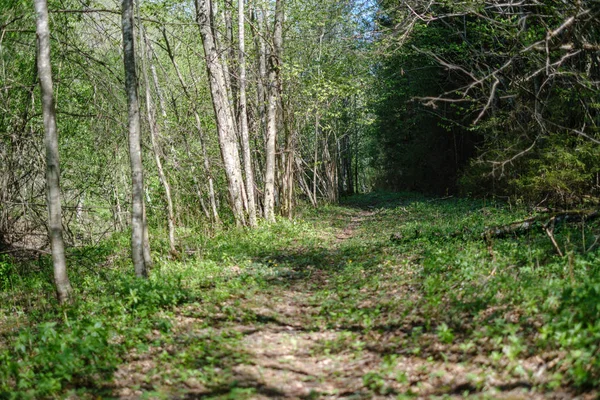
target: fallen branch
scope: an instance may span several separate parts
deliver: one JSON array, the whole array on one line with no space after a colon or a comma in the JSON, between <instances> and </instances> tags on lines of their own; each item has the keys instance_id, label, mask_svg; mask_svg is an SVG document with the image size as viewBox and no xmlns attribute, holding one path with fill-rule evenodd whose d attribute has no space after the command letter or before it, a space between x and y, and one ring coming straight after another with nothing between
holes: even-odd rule
<instances>
[{"instance_id":1,"label":"fallen branch","mask_svg":"<svg viewBox=\"0 0 600 400\"><path fill-rule=\"evenodd\" d=\"M556 219L553 216L548 223L544 225L544 229L546 233L550 239L553 245L560 257L564 256L555 238L553 233L554 231Z\"/></svg>"},{"instance_id":2,"label":"fallen branch","mask_svg":"<svg viewBox=\"0 0 600 400\"><path fill-rule=\"evenodd\" d=\"M525 233L533 229L538 227L544 230L548 234L549 229L551 234L553 233L553 228L556 224L564 222L578 222L594 220L600 217L600 210L570 210L572 211L557 212L549 214L532 217L506 225L486 229L482 234L482 238L488 241L494 238L500 238L505 237L511 234L520 234ZM551 239L554 235L549 235Z\"/></svg>"}]
</instances>

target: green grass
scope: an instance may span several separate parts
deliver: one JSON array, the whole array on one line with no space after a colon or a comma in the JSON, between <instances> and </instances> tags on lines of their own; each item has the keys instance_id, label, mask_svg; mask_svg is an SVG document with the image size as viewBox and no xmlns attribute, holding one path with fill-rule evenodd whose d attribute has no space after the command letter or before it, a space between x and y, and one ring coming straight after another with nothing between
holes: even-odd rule
<instances>
[{"instance_id":1,"label":"green grass","mask_svg":"<svg viewBox=\"0 0 600 400\"><path fill-rule=\"evenodd\" d=\"M75 394L81 398L110 397L116 388L124 366L138 366L144 378L135 383L148 398L167 398L200 387L214 398L243 398L263 389L239 380L233 368L252 361L242 343L245 332L239 327L257 328L271 324L301 326L305 331L336 332L335 338L324 340L310 351L324 356L377 354L382 364L365 372L361 382L368 393L403 397L411 395L408 373L398 370L401 357L415 357L435 380L437 365L472 365L475 359L484 359L482 373L469 376L466 391L483 391L484 374L494 372L506 380L523 379L539 392L560 388L575 392L595 389L600 381L600 259L598 250L587 251L600 231L596 224L559 226L554 234L566 257L559 257L544 232L532 231L523 235L494 240L491 246L479 238L485 227L513 222L530 215L527 210L493 202L467 199L429 199L418 195L377 193L348 199L341 205L302 210L296 221L280 220L271 226L263 224L255 230L223 230L211 236L181 229L181 245L185 255L178 261L169 260L161 237L154 236L155 265L148 282L134 279L128 256L128 235L117 235L96 247L69 251L70 276L76 291L74 304L59 308L54 299L49 258L21 263L2 255L0 270L0 398L60 398ZM278 299L291 292L304 294L305 311L297 315L267 315L259 311L264 298ZM548 369L543 380L537 380L531 361L541 359ZM344 229L350 229L342 240L335 237Z\"/></svg>"}]
</instances>

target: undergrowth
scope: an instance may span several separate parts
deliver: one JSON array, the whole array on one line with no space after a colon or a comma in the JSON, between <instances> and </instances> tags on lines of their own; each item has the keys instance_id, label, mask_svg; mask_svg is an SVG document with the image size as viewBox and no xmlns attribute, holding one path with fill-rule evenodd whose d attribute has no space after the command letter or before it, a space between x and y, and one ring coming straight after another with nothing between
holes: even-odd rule
<instances>
[{"instance_id":1,"label":"undergrowth","mask_svg":"<svg viewBox=\"0 0 600 400\"><path fill-rule=\"evenodd\" d=\"M235 393L241 397L252 394L252 388L240 387L230 368L250 361L240 344L242 333L228 328L230 323L257 326L271 322L248 306L261 294L277 295L291 287L308 292L317 312L298 317L306 330L336 330L339 338L322 343L320 350L325 354L370 351L380 352L384 361L378 370L365 371L362 384L373 394L394 394L393 385L408 385L406 375L397 371L400 356L409 355L431 362L471 362L480 356L486 365L509 379L525 379L541 392L561 387L575 392L595 389L600 381L600 255L596 244L600 228L593 223L557 226L554 237L565 255L561 258L545 233L536 231L486 242L480 238L486 227L506 224L532 215L529 210L500 203L466 199L428 199L413 194L374 194L347 199L343 205L303 210L295 221L281 220L272 225L263 224L253 231L232 229L209 235L180 230L181 259L171 260L158 232L153 235L155 265L147 282L134 278L128 257L128 235L119 234L95 247L69 250L70 279L76 291L73 303L60 308L54 299L50 259L44 256L24 262L0 255L0 398L110 397L117 386L117 371L135 355L145 354L165 367L155 367L138 390L156 398L198 385L214 393ZM338 241L334 234L347 227L352 218L360 218L350 237ZM474 376L469 390L482 390L480 377ZM183 328L186 318L193 321L193 328Z\"/></svg>"}]
</instances>

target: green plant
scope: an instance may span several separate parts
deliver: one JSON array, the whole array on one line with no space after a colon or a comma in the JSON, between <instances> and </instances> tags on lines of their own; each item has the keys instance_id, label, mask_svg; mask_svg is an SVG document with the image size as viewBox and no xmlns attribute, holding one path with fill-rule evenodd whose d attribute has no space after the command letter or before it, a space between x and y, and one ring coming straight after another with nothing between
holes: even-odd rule
<instances>
[{"instance_id":1,"label":"green plant","mask_svg":"<svg viewBox=\"0 0 600 400\"><path fill-rule=\"evenodd\" d=\"M0 291L6 291L10 289L12 285L11 282L11 276L14 272L13 266L8 256L4 255L0 255Z\"/></svg>"}]
</instances>

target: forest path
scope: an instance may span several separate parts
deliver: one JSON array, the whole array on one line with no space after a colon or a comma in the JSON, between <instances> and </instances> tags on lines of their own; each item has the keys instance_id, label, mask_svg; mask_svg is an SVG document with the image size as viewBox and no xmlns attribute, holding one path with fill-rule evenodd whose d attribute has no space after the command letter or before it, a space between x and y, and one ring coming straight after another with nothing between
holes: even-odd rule
<instances>
[{"instance_id":1,"label":"forest path","mask_svg":"<svg viewBox=\"0 0 600 400\"><path fill-rule=\"evenodd\" d=\"M362 210L352 210L344 219L344 226L335 228L323 243L323 248L315 251L323 253L323 258L313 260L323 264L295 266L303 271L283 285L275 285L249 298L242 306L246 315L252 315L253 324L227 324L223 329L242 333L243 337L238 344L245 353L245 361L231 367L232 378L239 390L232 390L233 397L258 399L277 398L299 399L312 398L371 398L369 391L364 389L363 375L381 362L381 357L375 353L361 350L359 358L354 351L331 352L331 347L335 347L337 343L345 347L349 337L347 330L328 327L322 315L322 305L319 292L330 284L331 274L326 271L331 264L339 261L336 255L347 240L354 238L362 223L370 218L375 213ZM214 391L205 392L201 390L187 394L187 398L215 395ZM308 250L303 248L291 257L299 257ZM251 388L246 394L243 388Z\"/></svg>"},{"instance_id":2,"label":"forest path","mask_svg":"<svg viewBox=\"0 0 600 400\"><path fill-rule=\"evenodd\" d=\"M412 285L389 281L385 277L407 273L397 269L398 265L381 266L380 249L367 243L371 238L381 239L377 211L370 208L346 208L332 219L332 229L317 247L289 249L273 258L290 264L295 272L274 280L262 290L229 303L236 310L233 319L211 332L228 337L239 333L239 342L234 346L244 354L224 368L229 376L221 388L206 388L202 386L188 391L184 398L301 399L339 399L428 398L439 396L446 398L463 398L465 394L481 392L468 376L484 376L488 388L482 398L509 399L540 399L553 397L528 392L529 383L500 376L485 366L486 360L464 363L454 354L445 359L449 346L439 342L435 335L418 338L428 350L422 355L402 346L409 333L424 322L418 313L402 320L392 313L388 315L379 311L396 298L414 298ZM364 266L352 272L344 272L354 261ZM368 274L375 279L375 288L368 281ZM570 398L561 394L557 398Z\"/></svg>"},{"instance_id":3,"label":"forest path","mask_svg":"<svg viewBox=\"0 0 600 400\"><path fill-rule=\"evenodd\" d=\"M343 249L347 242L355 238L362 225L373 216L375 212L356 209L345 209L341 216L337 215L328 232L320 232L321 240L316 246L308 247L303 239L298 240L298 246L284 249L267 261L277 266L279 262L290 267L282 276L275 276L260 290L237 293L215 309L207 310L204 304L183 306L175 310L172 330L176 338L175 343L150 348L141 354L131 353L128 362L121 365L115 374L113 394L122 399L159 398L192 399L206 398L249 399L372 398L364 385L363 378L365 373L381 363L381 355L363 349L364 343L360 341L360 334L339 327L329 326L327 315L323 314L323 289L331 288L336 269L343 261ZM206 385L192 374L178 383L169 378L170 373L178 368L177 362L162 363L159 359L165 352L177 358L188 357L197 359L191 363L199 367L207 356L217 359L205 368L215 375L210 385ZM210 347L209 354L202 354L193 346ZM159 341L160 334L157 330L155 340Z\"/></svg>"},{"instance_id":4,"label":"forest path","mask_svg":"<svg viewBox=\"0 0 600 400\"><path fill-rule=\"evenodd\" d=\"M288 287L259 295L254 302L261 305L252 311L271 322L244 337L242 344L250 356L250 362L232 368L238 375L241 385L245 383L259 390L252 398L334 398L350 396L371 397L364 389L363 379L364 373L381 362L380 357L375 353L363 351L359 358L354 352L331 353L329 347L336 343L344 343L347 332L337 329L314 326L314 320L319 317L322 305L315 297L315 292L329 284L330 276L317 268L308 281L298 282ZM347 240L353 238L363 222L372 216L373 212L360 210L350 217L345 227L334 232L333 246L337 249Z\"/></svg>"},{"instance_id":5,"label":"forest path","mask_svg":"<svg viewBox=\"0 0 600 400\"><path fill-rule=\"evenodd\" d=\"M179 306L168 317L172 324L169 341L161 340L158 330L150 348L121 366L115 374L114 395L121 398L194 399L338 399L418 398L545 399L593 399L596 393L583 396L562 385L548 391L552 371L563 353L538 350L529 333L538 321L535 314L523 323L527 330L518 338L514 333L523 311L516 306L483 304L474 311L437 294L443 280L424 285L427 279L442 279L442 273L423 274L423 246L434 246L448 240L436 230L428 227L440 222L440 207L434 208L431 202L401 201L375 209L372 205L330 208L317 212L286 241L271 246L266 253L253 252L252 264L239 267L228 262L223 289L218 283L206 288L206 299ZM470 283L477 300L490 277L486 269ZM498 323L503 330L491 338L489 333ZM465 246L461 238L446 246ZM452 222L447 228L455 233L457 224ZM464 283L461 277L451 290ZM448 269L442 260L441 271Z\"/></svg>"}]
</instances>

